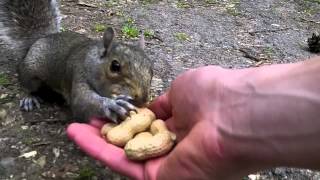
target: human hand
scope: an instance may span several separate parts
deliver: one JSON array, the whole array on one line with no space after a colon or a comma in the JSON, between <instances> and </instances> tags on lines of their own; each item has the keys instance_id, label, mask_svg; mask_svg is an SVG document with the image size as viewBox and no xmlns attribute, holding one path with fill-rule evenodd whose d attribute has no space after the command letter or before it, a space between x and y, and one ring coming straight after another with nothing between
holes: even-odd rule
<instances>
[{"instance_id":1,"label":"human hand","mask_svg":"<svg viewBox=\"0 0 320 180\"><path fill-rule=\"evenodd\" d=\"M316 83L320 79L319 70L320 66L319 59L315 58L314 60L298 63L267 66L259 68L252 68L240 70L228 70L212 66L194 69L182 74L174 80L168 92L158 98L150 107L156 113L157 117L166 120L167 127L177 135L177 144L169 154L159 158L139 163L129 161L126 157L123 150L107 143L100 135L99 130L102 122L92 121L91 125L81 124L71 124L67 130L69 137L73 140L86 152L91 156L101 161L107 166L120 173L135 179L200 179L238 179L251 172L278 166L286 166L319 169L320 156L319 152L320 146L318 142L319 134L319 108L320 86Z\"/></svg>"},{"instance_id":2,"label":"human hand","mask_svg":"<svg viewBox=\"0 0 320 180\"><path fill-rule=\"evenodd\" d=\"M69 126L67 130L69 137L84 150L87 154L100 161L110 168L117 172L135 179L174 179L178 177L182 179L235 179L239 178L247 172L241 170L239 164L235 163L224 148L223 139L221 139L216 125L220 123L221 115L221 108L224 104L220 100L229 100L225 98L224 93L228 86L234 82L230 75L230 70L226 70L221 68L211 66L188 71L179 76L172 84L168 92L158 98L151 104L150 108L155 112L157 117L166 121L167 127L177 135L177 144L169 154L162 157L142 162L134 162L127 159L123 150L106 142L100 135L101 121L92 120L90 125L74 123Z\"/></svg>"}]
</instances>

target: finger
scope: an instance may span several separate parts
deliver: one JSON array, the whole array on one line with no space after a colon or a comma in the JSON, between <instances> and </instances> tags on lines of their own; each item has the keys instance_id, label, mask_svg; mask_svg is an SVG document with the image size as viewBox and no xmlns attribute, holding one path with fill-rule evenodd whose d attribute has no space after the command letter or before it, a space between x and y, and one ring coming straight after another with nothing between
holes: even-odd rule
<instances>
[{"instance_id":1,"label":"finger","mask_svg":"<svg viewBox=\"0 0 320 180\"><path fill-rule=\"evenodd\" d=\"M126 95L120 95L116 97L116 100L121 100L121 99L125 101L131 101L134 99L130 96Z\"/></svg>"},{"instance_id":2,"label":"finger","mask_svg":"<svg viewBox=\"0 0 320 180\"><path fill-rule=\"evenodd\" d=\"M37 109L40 109L40 103L37 98L35 98L34 96L33 101Z\"/></svg>"},{"instance_id":3,"label":"finger","mask_svg":"<svg viewBox=\"0 0 320 180\"><path fill-rule=\"evenodd\" d=\"M82 132L83 130L88 133L93 134L97 136L101 136L100 131L101 130L97 128L88 124L77 123L74 123L70 124L67 128L67 133L69 138L70 136L71 140L73 136L76 136L81 133L83 134L85 132Z\"/></svg>"},{"instance_id":4,"label":"finger","mask_svg":"<svg viewBox=\"0 0 320 180\"><path fill-rule=\"evenodd\" d=\"M109 107L114 113L115 113L120 116L121 119L124 119L128 116L129 112L130 111L128 111L123 107L118 105L118 104L114 104Z\"/></svg>"},{"instance_id":5,"label":"finger","mask_svg":"<svg viewBox=\"0 0 320 180\"><path fill-rule=\"evenodd\" d=\"M110 110L110 114L111 113L108 119L113 123L118 124L119 123L118 120L118 116L115 112L111 112Z\"/></svg>"},{"instance_id":6,"label":"finger","mask_svg":"<svg viewBox=\"0 0 320 180\"><path fill-rule=\"evenodd\" d=\"M123 107L128 111L135 110L135 106L128 102L124 100L116 100L116 103L121 106Z\"/></svg>"},{"instance_id":7,"label":"finger","mask_svg":"<svg viewBox=\"0 0 320 180\"><path fill-rule=\"evenodd\" d=\"M104 109L104 113L107 120L117 124L118 122L118 117L116 113L111 111L109 108L110 107L108 107Z\"/></svg>"},{"instance_id":8,"label":"finger","mask_svg":"<svg viewBox=\"0 0 320 180\"><path fill-rule=\"evenodd\" d=\"M101 129L102 127L106 122L106 121L96 118L91 118L89 122L90 125L96 128Z\"/></svg>"},{"instance_id":9,"label":"finger","mask_svg":"<svg viewBox=\"0 0 320 180\"><path fill-rule=\"evenodd\" d=\"M149 108L156 114L156 117L164 120L167 119L172 116L171 105L169 101L169 94L167 91L166 93L160 96L154 101L150 104Z\"/></svg>"},{"instance_id":10,"label":"finger","mask_svg":"<svg viewBox=\"0 0 320 180\"><path fill-rule=\"evenodd\" d=\"M170 131L175 132L174 120L173 117L171 117L167 119L166 120L165 122L167 127Z\"/></svg>"},{"instance_id":11,"label":"finger","mask_svg":"<svg viewBox=\"0 0 320 180\"><path fill-rule=\"evenodd\" d=\"M28 99L24 98L22 100L22 104L21 109L25 111L28 111L27 100Z\"/></svg>"},{"instance_id":12,"label":"finger","mask_svg":"<svg viewBox=\"0 0 320 180\"><path fill-rule=\"evenodd\" d=\"M188 133L188 130L184 128L179 127L175 121L176 120L172 117L171 117L165 121L167 127L171 132L175 134L176 138L176 142L180 142Z\"/></svg>"},{"instance_id":13,"label":"finger","mask_svg":"<svg viewBox=\"0 0 320 180\"><path fill-rule=\"evenodd\" d=\"M30 98L28 98L27 101L27 111L32 111L33 109L32 99Z\"/></svg>"},{"instance_id":14,"label":"finger","mask_svg":"<svg viewBox=\"0 0 320 180\"><path fill-rule=\"evenodd\" d=\"M133 162L128 160L124 152L121 148L115 146L108 143L99 135L97 135L97 129L89 125L85 124L74 123L69 125L67 129L67 133L70 139L71 139L85 152L89 155L96 159L100 161L111 169L117 172L132 178L137 179L143 179L144 174L143 173L143 165L138 163Z\"/></svg>"},{"instance_id":15,"label":"finger","mask_svg":"<svg viewBox=\"0 0 320 180\"><path fill-rule=\"evenodd\" d=\"M24 103L24 99L23 99L21 100L20 101L20 105L19 103L20 108L23 108Z\"/></svg>"}]
</instances>

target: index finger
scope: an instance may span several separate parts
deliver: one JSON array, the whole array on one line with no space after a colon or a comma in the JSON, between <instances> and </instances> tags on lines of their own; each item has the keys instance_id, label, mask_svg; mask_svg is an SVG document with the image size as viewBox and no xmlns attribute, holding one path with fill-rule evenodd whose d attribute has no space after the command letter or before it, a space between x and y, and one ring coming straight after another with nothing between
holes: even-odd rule
<instances>
[{"instance_id":1,"label":"index finger","mask_svg":"<svg viewBox=\"0 0 320 180\"><path fill-rule=\"evenodd\" d=\"M111 169L117 172L132 178L139 179L143 179L143 165L132 161L128 160L122 148L117 147L106 142L100 135L99 129L87 124L72 123L68 126L67 131L68 137L72 140L86 153L92 157L100 161Z\"/></svg>"},{"instance_id":2,"label":"index finger","mask_svg":"<svg viewBox=\"0 0 320 180\"><path fill-rule=\"evenodd\" d=\"M150 104L149 108L155 113L157 118L165 120L171 117L172 116L171 105L169 99L169 92L166 92L166 93L158 97Z\"/></svg>"}]
</instances>

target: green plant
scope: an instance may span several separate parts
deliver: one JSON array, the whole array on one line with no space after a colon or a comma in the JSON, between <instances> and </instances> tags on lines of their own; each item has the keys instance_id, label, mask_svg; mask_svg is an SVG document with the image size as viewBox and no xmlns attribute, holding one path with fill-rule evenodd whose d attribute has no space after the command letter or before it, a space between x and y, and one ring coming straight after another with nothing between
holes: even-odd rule
<instances>
[{"instance_id":1,"label":"green plant","mask_svg":"<svg viewBox=\"0 0 320 180\"><path fill-rule=\"evenodd\" d=\"M66 30L66 28L64 27L60 27L60 31L63 32L67 31Z\"/></svg>"},{"instance_id":2,"label":"green plant","mask_svg":"<svg viewBox=\"0 0 320 180\"><path fill-rule=\"evenodd\" d=\"M180 0L180 1L177 2L176 5L178 8L191 8L192 6L192 4L191 3Z\"/></svg>"},{"instance_id":3,"label":"green plant","mask_svg":"<svg viewBox=\"0 0 320 180\"><path fill-rule=\"evenodd\" d=\"M320 0L304 0L308 2L313 2L319 4L320 4Z\"/></svg>"},{"instance_id":4,"label":"green plant","mask_svg":"<svg viewBox=\"0 0 320 180\"><path fill-rule=\"evenodd\" d=\"M297 6L299 11L309 15L314 15L320 12L320 10L318 6L319 3L320 5L320 0L306 0L302 1L297 1L297 4L300 6Z\"/></svg>"},{"instance_id":5,"label":"green plant","mask_svg":"<svg viewBox=\"0 0 320 180\"><path fill-rule=\"evenodd\" d=\"M135 38L139 36L139 31L137 27L132 25L125 24L122 28L121 30L123 34L126 38Z\"/></svg>"},{"instance_id":6,"label":"green plant","mask_svg":"<svg viewBox=\"0 0 320 180\"><path fill-rule=\"evenodd\" d=\"M86 167L84 168L83 168L79 170L79 174L78 177L75 178L75 180L90 180L94 178L95 174L94 170L90 168Z\"/></svg>"},{"instance_id":7,"label":"green plant","mask_svg":"<svg viewBox=\"0 0 320 180\"><path fill-rule=\"evenodd\" d=\"M232 0L231 2L226 5L226 9L227 13L233 16L237 16L241 14L240 13L237 7L237 5L241 2L238 0Z\"/></svg>"},{"instance_id":8,"label":"green plant","mask_svg":"<svg viewBox=\"0 0 320 180\"><path fill-rule=\"evenodd\" d=\"M135 22L135 20L133 18L129 17L128 19L127 17L126 24L131 24L132 26Z\"/></svg>"},{"instance_id":9,"label":"green plant","mask_svg":"<svg viewBox=\"0 0 320 180\"><path fill-rule=\"evenodd\" d=\"M216 1L218 0L205 0L205 3L210 5L213 4L219 3Z\"/></svg>"},{"instance_id":10,"label":"green plant","mask_svg":"<svg viewBox=\"0 0 320 180\"><path fill-rule=\"evenodd\" d=\"M124 37L129 38L137 38L139 35L139 31L138 27L136 27L134 19L130 18L128 18L123 26L122 25L121 31Z\"/></svg>"},{"instance_id":11,"label":"green plant","mask_svg":"<svg viewBox=\"0 0 320 180\"><path fill-rule=\"evenodd\" d=\"M102 24L97 24L94 26L94 30L97 32L104 32L106 28L106 26Z\"/></svg>"},{"instance_id":12,"label":"green plant","mask_svg":"<svg viewBox=\"0 0 320 180\"><path fill-rule=\"evenodd\" d=\"M121 10L117 10L115 13L116 16L123 17L125 16L125 13Z\"/></svg>"},{"instance_id":13,"label":"green plant","mask_svg":"<svg viewBox=\"0 0 320 180\"><path fill-rule=\"evenodd\" d=\"M155 34L153 30L149 29L146 29L144 32L144 36L148 38L150 38L154 37Z\"/></svg>"},{"instance_id":14,"label":"green plant","mask_svg":"<svg viewBox=\"0 0 320 180\"><path fill-rule=\"evenodd\" d=\"M10 82L7 76L8 75L6 75L2 73L0 73L0 85L3 85L1 86L10 84Z\"/></svg>"},{"instance_id":15,"label":"green plant","mask_svg":"<svg viewBox=\"0 0 320 180\"><path fill-rule=\"evenodd\" d=\"M181 41L190 41L190 39L189 35L186 34L186 33L178 32L180 33L175 33L176 40L177 39Z\"/></svg>"},{"instance_id":16,"label":"green plant","mask_svg":"<svg viewBox=\"0 0 320 180\"><path fill-rule=\"evenodd\" d=\"M267 47L262 51L268 56L266 57L271 58L274 54L275 52L273 48L271 47Z\"/></svg>"},{"instance_id":17,"label":"green plant","mask_svg":"<svg viewBox=\"0 0 320 180\"><path fill-rule=\"evenodd\" d=\"M141 3L145 5L146 4L153 3L157 2L157 0L140 0Z\"/></svg>"},{"instance_id":18,"label":"green plant","mask_svg":"<svg viewBox=\"0 0 320 180\"><path fill-rule=\"evenodd\" d=\"M117 1L115 0L110 0L106 2L105 1L105 6L109 8L114 6L117 5Z\"/></svg>"}]
</instances>

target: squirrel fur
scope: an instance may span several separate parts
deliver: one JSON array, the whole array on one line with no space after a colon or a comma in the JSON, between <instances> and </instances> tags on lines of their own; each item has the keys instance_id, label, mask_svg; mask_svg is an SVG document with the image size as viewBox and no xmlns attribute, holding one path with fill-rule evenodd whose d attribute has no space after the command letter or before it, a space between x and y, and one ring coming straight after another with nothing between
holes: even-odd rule
<instances>
[{"instance_id":1,"label":"squirrel fur","mask_svg":"<svg viewBox=\"0 0 320 180\"><path fill-rule=\"evenodd\" d=\"M76 120L85 122L92 117L97 117L108 118L115 122L126 117L135 107L144 105L148 100L150 92L151 80L153 75L152 62L146 55L143 50L143 44L139 45L129 45L115 40L115 31L111 28L107 28L104 33L103 39L97 40L89 38L82 34L66 31L60 33L60 14L57 0L2 0L0 3L0 42L10 49L14 51L19 58L18 73L19 81L24 88L28 91L29 96L21 100L20 105L22 109L29 111L40 105L37 97L31 95L45 86L62 95L66 101L70 106Z\"/></svg>"}]
</instances>

